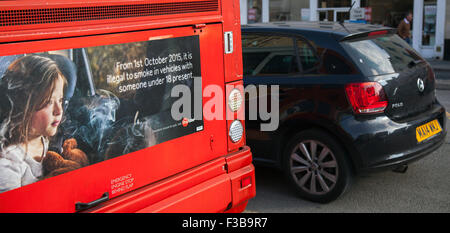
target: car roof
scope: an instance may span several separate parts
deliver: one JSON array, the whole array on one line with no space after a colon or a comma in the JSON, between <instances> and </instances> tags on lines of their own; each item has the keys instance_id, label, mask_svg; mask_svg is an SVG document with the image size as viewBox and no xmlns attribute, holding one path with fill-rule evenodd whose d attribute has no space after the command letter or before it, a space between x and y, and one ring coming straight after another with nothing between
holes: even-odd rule
<instances>
[{"instance_id":1,"label":"car roof","mask_svg":"<svg viewBox=\"0 0 450 233\"><path fill-rule=\"evenodd\" d=\"M259 31L284 32L301 32L305 33L310 32L316 32L329 33L335 35L339 39L346 37L353 36L359 34L366 33L374 31L387 30L392 33L395 29L378 25L367 24L357 23L342 23L335 22L313 21L282 21L280 22L261 23L257 23L246 25L242 25L242 28L245 32L248 28L249 30L255 29Z\"/></svg>"}]
</instances>

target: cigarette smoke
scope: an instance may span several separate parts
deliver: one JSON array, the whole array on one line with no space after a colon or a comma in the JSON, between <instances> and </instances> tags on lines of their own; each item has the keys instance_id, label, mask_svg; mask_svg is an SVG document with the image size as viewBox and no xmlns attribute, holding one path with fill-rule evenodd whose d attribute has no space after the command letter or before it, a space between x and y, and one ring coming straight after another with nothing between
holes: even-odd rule
<instances>
[{"instance_id":1,"label":"cigarette smoke","mask_svg":"<svg viewBox=\"0 0 450 233\"><path fill-rule=\"evenodd\" d=\"M73 137L77 139L86 152L90 157L91 163L95 163L142 149L155 144L155 140L152 131L150 118L144 118L141 122L131 116L127 116L117 119L116 114L120 106L120 102L119 98L109 91L98 89L96 96L79 98L74 97L69 106L67 120L61 125L63 129L65 138Z\"/></svg>"}]
</instances>

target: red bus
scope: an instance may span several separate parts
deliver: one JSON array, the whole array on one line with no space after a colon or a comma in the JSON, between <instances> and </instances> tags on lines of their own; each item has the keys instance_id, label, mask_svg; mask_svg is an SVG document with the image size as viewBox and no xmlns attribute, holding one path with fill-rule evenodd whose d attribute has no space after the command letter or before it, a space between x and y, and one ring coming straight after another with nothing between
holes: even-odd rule
<instances>
[{"instance_id":1,"label":"red bus","mask_svg":"<svg viewBox=\"0 0 450 233\"><path fill-rule=\"evenodd\" d=\"M255 196L255 177L251 151L245 141L244 120L238 117L243 111L242 65L239 0L81 0L73 1L51 0L0 1L0 212L242 212L251 198ZM215 93L210 86L223 90Z\"/></svg>"}]
</instances>

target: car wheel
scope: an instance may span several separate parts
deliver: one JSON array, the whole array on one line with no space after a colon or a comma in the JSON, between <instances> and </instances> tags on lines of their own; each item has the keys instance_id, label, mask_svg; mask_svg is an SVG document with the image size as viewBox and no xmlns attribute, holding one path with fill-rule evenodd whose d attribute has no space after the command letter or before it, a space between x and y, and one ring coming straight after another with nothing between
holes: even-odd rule
<instances>
[{"instance_id":1,"label":"car wheel","mask_svg":"<svg viewBox=\"0 0 450 233\"><path fill-rule=\"evenodd\" d=\"M287 144L284 154L284 171L289 181L298 192L301 197L314 202L325 203L331 202L344 193L350 184L352 179L351 167L346 156L345 152L336 140L328 133L318 130L305 130L295 135Z\"/></svg>"}]
</instances>

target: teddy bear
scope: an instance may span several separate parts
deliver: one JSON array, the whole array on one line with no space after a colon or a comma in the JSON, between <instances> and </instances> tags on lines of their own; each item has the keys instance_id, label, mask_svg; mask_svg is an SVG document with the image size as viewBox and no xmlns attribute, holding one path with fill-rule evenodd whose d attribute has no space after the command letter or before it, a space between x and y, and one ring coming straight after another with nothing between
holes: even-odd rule
<instances>
[{"instance_id":1,"label":"teddy bear","mask_svg":"<svg viewBox=\"0 0 450 233\"><path fill-rule=\"evenodd\" d=\"M43 171L44 175L44 179L62 174L71 171L78 169L85 166L89 165L89 161L87 155L81 150L77 148L77 141L73 138L64 140L63 147L62 155L56 152L52 151L48 151L42 162Z\"/></svg>"}]
</instances>

